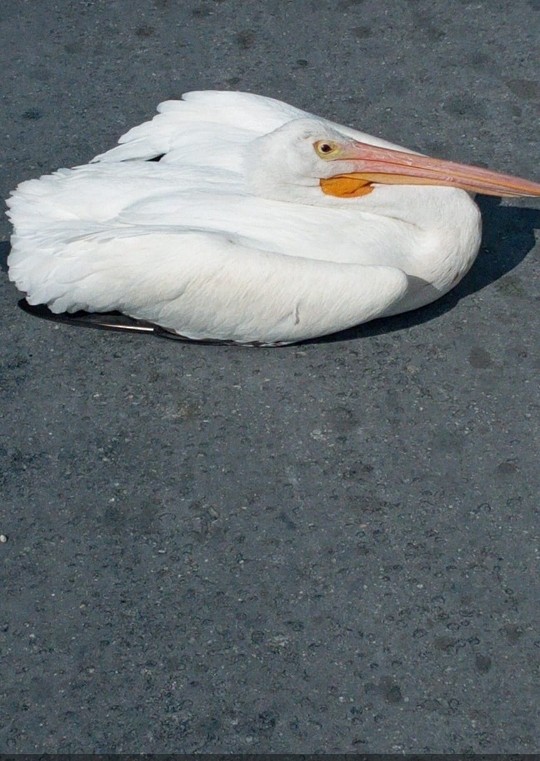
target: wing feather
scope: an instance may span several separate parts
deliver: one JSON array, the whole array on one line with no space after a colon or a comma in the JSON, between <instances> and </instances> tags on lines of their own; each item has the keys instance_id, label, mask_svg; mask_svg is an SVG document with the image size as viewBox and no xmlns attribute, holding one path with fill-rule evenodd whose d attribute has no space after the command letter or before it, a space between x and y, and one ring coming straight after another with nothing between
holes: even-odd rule
<instances>
[{"instance_id":1,"label":"wing feather","mask_svg":"<svg viewBox=\"0 0 540 761\"><path fill-rule=\"evenodd\" d=\"M163 156L162 161L195 163L199 165L232 167L237 150L253 139L276 129L292 119L306 116L306 112L270 98L247 93L212 91L194 91L183 95L182 101L164 101L157 108L158 113L153 119L133 128L120 138L118 146L94 158L93 162L109 162L145 160Z\"/></svg>"}]
</instances>

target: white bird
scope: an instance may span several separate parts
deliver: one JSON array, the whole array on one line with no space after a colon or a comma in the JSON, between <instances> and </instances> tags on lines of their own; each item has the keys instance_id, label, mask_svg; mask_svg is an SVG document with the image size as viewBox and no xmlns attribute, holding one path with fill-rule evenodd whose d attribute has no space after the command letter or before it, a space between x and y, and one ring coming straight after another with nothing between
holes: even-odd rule
<instances>
[{"instance_id":1,"label":"white bird","mask_svg":"<svg viewBox=\"0 0 540 761\"><path fill-rule=\"evenodd\" d=\"M459 282L476 258L480 243L480 214L470 194L476 192L501 196L540 195L540 184L465 165L430 158L320 118L273 99L246 93L210 91L187 93L181 101L162 102L154 119L130 130L113 149L95 158L90 164L21 183L7 203L14 228L8 273L30 305L45 304L52 313L117 311L185 338L271 345L291 343L344 329L375 318L415 309L440 297Z\"/></svg>"}]
</instances>

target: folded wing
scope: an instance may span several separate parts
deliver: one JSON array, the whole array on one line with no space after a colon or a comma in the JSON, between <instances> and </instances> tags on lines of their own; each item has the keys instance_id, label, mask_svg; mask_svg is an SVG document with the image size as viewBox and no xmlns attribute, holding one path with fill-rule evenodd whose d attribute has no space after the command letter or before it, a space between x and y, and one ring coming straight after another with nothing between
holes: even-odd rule
<instances>
[{"instance_id":1,"label":"folded wing","mask_svg":"<svg viewBox=\"0 0 540 761\"><path fill-rule=\"evenodd\" d=\"M334 263L261 251L231 235L144 227L139 230L114 231L114 238L106 230L96 231L62 246L56 256L54 250L31 267L25 266L23 256L11 265L10 276L31 304L47 304L53 312L85 310L93 312L117 310L134 317L149 320L192 339L226 339L241 342L293 342L349 327L382 315L400 300L407 288L407 276L398 268Z\"/></svg>"}]
</instances>

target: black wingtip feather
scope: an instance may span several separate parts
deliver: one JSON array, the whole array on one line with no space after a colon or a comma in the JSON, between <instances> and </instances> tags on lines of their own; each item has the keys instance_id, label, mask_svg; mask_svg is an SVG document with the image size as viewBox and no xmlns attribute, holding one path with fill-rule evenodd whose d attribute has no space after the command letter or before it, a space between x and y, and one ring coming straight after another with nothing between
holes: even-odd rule
<instances>
[{"instance_id":1,"label":"black wingtip feather","mask_svg":"<svg viewBox=\"0 0 540 761\"><path fill-rule=\"evenodd\" d=\"M23 311L36 317L60 323L100 329L144 333L154 333L156 326L127 316L119 312L91 313L83 311L55 314L46 305L32 305L22 298L17 304Z\"/></svg>"},{"instance_id":2,"label":"black wingtip feather","mask_svg":"<svg viewBox=\"0 0 540 761\"><path fill-rule=\"evenodd\" d=\"M24 312L39 318L68 325L106 330L145 334L186 343L193 343L213 345L260 346L265 346L258 342L239 344L233 341L214 339L191 339L173 332L153 323L135 319L116 311L103 313L92 313L83 311L55 314L45 305L31 305L24 299L20 299L18 305Z\"/></svg>"}]
</instances>

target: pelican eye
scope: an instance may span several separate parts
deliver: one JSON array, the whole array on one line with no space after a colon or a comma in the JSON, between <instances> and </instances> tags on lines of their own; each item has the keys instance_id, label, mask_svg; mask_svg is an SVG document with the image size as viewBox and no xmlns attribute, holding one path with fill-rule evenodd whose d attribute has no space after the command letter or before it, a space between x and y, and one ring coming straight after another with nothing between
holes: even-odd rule
<instances>
[{"instance_id":1,"label":"pelican eye","mask_svg":"<svg viewBox=\"0 0 540 761\"><path fill-rule=\"evenodd\" d=\"M324 158L331 158L335 156L339 151L339 147L336 143L324 140L320 140L314 144L314 148L319 157Z\"/></svg>"}]
</instances>

